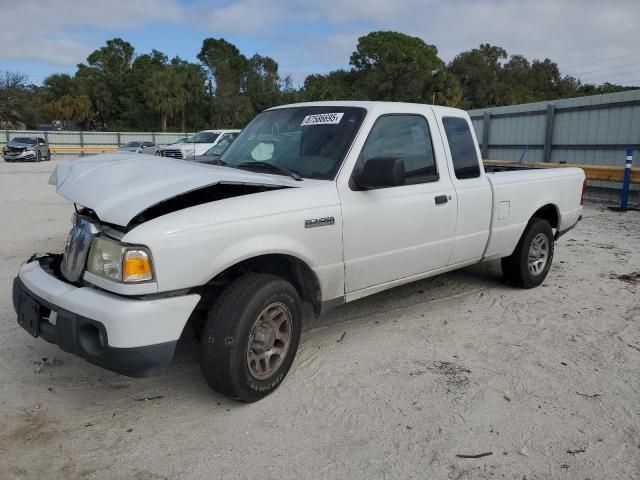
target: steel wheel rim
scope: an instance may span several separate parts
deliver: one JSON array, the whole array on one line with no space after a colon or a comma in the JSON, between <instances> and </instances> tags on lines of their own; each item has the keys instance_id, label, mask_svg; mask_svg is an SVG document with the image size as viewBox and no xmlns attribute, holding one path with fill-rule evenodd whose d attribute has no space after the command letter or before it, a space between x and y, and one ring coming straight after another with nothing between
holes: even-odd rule
<instances>
[{"instance_id":1,"label":"steel wheel rim","mask_svg":"<svg viewBox=\"0 0 640 480\"><path fill-rule=\"evenodd\" d=\"M293 324L290 310L283 303L277 302L269 305L259 314L251 329L247 346L247 366L250 373L256 380L264 380L273 376L283 364L291 345Z\"/></svg>"},{"instance_id":2,"label":"steel wheel rim","mask_svg":"<svg viewBox=\"0 0 640 480\"><path fill-rule=\"evenodd\" d=\"M528 268L530 273L537 276L543 272L547 265L549 257L549 246L550 244L547 236L543 233L539 233L534 238L531 243L528 256Z\"/></svg>"}]
</instances>

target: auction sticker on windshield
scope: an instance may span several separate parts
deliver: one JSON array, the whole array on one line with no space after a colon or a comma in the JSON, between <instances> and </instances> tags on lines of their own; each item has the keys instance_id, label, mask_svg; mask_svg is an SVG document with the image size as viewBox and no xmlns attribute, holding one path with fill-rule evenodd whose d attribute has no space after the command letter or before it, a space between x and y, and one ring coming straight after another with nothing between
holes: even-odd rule
<instances>
[{"instance_id":1,"label":"auction sticker on windshield","mask_svg":"<svg viewBox=\"0 0 640 480\"><path fill-rule=\"evenodd\" d=\"M344 114L343 111L339 113L329 113L310 115L306 116L302 121L301 126L322 125L335 124L339 124Z\"/></svg>"}]
</instances>

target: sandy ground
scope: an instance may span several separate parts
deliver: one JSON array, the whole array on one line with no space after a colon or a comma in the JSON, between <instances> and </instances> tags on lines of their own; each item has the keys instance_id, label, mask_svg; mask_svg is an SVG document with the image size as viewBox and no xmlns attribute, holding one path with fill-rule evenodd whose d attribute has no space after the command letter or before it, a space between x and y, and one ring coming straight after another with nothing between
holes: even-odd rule
<instances>
[{"instance_id":1,"label":"sandy ground","mask_svg":"<svg viewBox=\"0 0 640 480\"><path fill-rule=\"evenodd\" d=\"M45 183L55 162L38 164L0 164L0 285L0 479L118 479L305 478L538 479L640 479L640 279L629 274L640 271L640 213L614 213L596 205L586 209L582 224L558 243L554 265L544 286L526 291L502 285L497 263L485 264L390 291L345 306L307 324L296 361L287 379L275 393L254 405L237 404L210 391L202 379L192 342L184 341L167 375L139 381L107 372L27 334L16 323L10 299L11 282L21 262L33 252L60 251L66 236L72 207ZM477 459L458 458L457 454L487 454Z\"/></svg>"}]
</instances>

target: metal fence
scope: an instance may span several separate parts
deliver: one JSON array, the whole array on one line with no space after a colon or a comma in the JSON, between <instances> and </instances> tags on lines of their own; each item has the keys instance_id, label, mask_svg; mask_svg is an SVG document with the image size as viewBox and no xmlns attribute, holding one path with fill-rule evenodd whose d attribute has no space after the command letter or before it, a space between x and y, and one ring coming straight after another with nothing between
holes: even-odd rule
<instances>
[{"instance_id":1,"label":"metal fence","mask_svg":"<svg viewBox=\"0 0 640 480\"><path fill-rule=\"evenodd\" d=\"M0 132L0 145L4 145L12 139L16 137L32 136L43 137L49 142L51 150L55 155L73 155L113 151L130 141L149 141L161 145L171 144L181 138L192 135L188 133L132 132L104 132L50 131L24 130L20 131L6 130Z\"/></svg>"},{"instance_id":2,"label":"metal fence","mask_svg":"<svg viewBox=\"0 0 640 480\"><path fill-rule=\"evenodd\" d=\"M640 90L616 93L469 111L485 159L615 166L624 167L627 148L633 148L636 152L635 158L639 158L640 142ZM589 197L619 202L621 185L615 182L589 181ZM630 200L636 203L640 202L640 185L631 185Z\"/></svg>"}]
</instances>

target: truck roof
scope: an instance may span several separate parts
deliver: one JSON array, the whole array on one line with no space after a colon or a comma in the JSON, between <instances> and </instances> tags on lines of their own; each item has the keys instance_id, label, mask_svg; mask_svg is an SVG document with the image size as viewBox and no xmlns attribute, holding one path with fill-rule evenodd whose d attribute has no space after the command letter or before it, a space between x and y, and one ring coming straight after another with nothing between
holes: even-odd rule
<instances>
[{"instance_id":1,"label":"truck roof","mask_svg":"<svg viewBox=\"0 0 640 480\"><path fill-rule=\"evenodd\" d=\"M467 114L464 110L451 107L417 103L401 102L371 101L317 101L315 102L304 102L273 107L267 110L297 107L328 106L355 107L365 108L369 111L376 110L386 113L403 112L414 112L425 107L432 109L436 114L445 115L454 113L458 114L462 113Z\"/></svg>"}]
</instances>

